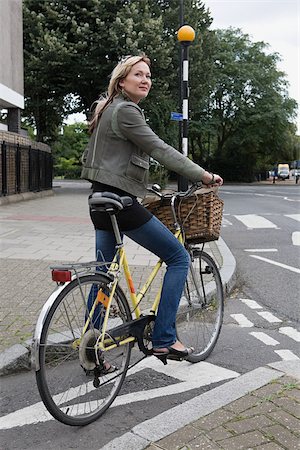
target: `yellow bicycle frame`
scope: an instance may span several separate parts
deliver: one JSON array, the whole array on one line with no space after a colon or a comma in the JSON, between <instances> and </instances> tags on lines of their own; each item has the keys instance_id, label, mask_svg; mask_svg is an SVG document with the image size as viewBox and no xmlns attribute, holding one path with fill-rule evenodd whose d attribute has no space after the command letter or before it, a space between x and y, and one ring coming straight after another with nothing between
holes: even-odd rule
<instances>
[{"instance_id":1,"label":"yellow bicycle frame","mask_svg":"<svg viewBox=\"0 0 300 450\"><path fill-rule=\"evenodd\" d=\"M113 343L112 339L107 337L108 335L106 332L109 316L111 303L117 287L119 276L120 268L122 268L128 288L136 320L141 316L141 312L139 305L145 295L149 289L161 268L163 261L159 260L154 267L145 283L136 295L136 293L127 258L124 246L123 245L118 248L110 267L109 272L114 275L114 280L111 285L109 298L105 313L101 336L97 343L98 348L102 351L107 351L117 347L117 343ZM155 315L160 301L161 291L160 287L156 295L149 313ZM97 297L89 313L89 316L84 326L83 333L84 334L88 328L98 302ZM118 346L127 344L135 341L135 337L129 337L118 342ZM183 244L182 230L177 230L173 235Z\"/></svg>"}]
</instances>

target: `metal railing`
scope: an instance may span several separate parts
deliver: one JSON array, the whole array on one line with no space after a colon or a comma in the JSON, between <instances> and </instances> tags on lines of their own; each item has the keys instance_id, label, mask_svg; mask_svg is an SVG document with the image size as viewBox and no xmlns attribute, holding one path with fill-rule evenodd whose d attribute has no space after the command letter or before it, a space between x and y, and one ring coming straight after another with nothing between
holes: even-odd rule
<instances>
[{"instance_id":1,"label":"metal railing","mask_svg":"<svg viewBox=\"0 0 300 450\"><path fill-rule=\"evenodd\" d=\"M24 145L17 144L1 141L1 147L0 170L0 196L6 196L30 191L35 192L52 189L53 158L51 153Z\"/></svg>"}]
</instances>

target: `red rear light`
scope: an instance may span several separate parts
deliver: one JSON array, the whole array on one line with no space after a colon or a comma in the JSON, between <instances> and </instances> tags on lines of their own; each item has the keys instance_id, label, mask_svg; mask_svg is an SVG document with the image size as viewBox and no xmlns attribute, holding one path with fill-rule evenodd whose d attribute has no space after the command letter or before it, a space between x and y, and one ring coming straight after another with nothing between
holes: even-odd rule
<instances>
[{"instance_id":1,"label":"red rear light","mask_svg":"<svg viewBox=\"0 0 300 450\"><path fill-rule=\"evenodd\" d=\"M52 280L56 282L64 283L70 281L71 281L71 271L54 269L52 271Z\"/></svg>"}]
</instances>

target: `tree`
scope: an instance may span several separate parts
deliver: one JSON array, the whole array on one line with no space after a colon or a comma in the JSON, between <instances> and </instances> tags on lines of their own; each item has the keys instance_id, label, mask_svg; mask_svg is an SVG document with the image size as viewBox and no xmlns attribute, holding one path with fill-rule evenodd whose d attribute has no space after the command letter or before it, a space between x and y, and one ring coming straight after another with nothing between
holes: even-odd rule
<instances>
[{"instance_id":1,"label":"tree","mask_svg":"<svg viewBox=\"0 0 300 450\"><path fill-rule=\"evenodd\" d=\"M54 174L58 176L65 176L69 178L77 178L80 176L81 168L81 157L84 149L88 142L89 137L88 134L88 128L86 124L82 123L75 123L77 124L66 125L62 128L62 132L58 137L52 148L54 159Z\"/></svg>"},{"instance_id":2,"label":"tree","mask_svg":"<svg viewBox=\"0 0 300 450\"><path fill-rule=\"evenodd\" d=\"M62 119L67 112L67 106L64 99L66 93L65 86L64 72L63 67L68 64L69 58L69 53L62 33L57 26L58 20L58 15L54 8L51 8L51 3L38 0L25 0L23 6L24 22L24 58L25 80L25 110L24 114L28 122L36 128L37 132L37 140L47 142L53 141L57 134L58 127L61 123Z\"/></svg>"},{"instance_id":3,"label":"tree","mask_svg":"<svg viewBox=\"0 0 300 450\"><path fill-rule=\"evenodd\" d=\"M46 1L42 0L24 0L24 33L26 114L37 129L37 139L49 142L55 140L57 129L66 115L72 112L83 111L88 115L92 104L106 89L111 71L122 55L137 53L143 51L150 56L153 62L152 69L155 88L149 96L144 106L151 125L163 138L174 144L178 141L178 133L173 123L170 127L170 112L178 105L178 61L179 47L175 33L179 26L178 3L159 0L79 0ZM211 20L199 1L185 0L185 14L196 30L201 32L209 26Z\"/></svg>"},{"instance_id":4,"label":"tree","mask_svg":"<svg viewBox=\"0 0 300 450\"><path fill-rule=\"evenodd\" d=\"M212 54L213 70L211 70L209 95L205 99L205 107L197 112L201 120L192 122L194 135L199 137L201 142L199 148L202 152L199 159L208 161L215 160L215 164L221 172L226 174L227 179L241 177L251 179L253 171L265 158L266 153L271 155L271 159L288 147L288 134L291 130L291 123L295 114L296 102L288 97L287 90L287 84L284 74L277 69L279 54L266 52L267 45L262 42L251 42L249 36L243 33L238 29L216 30Z\"/></svg>"}]
</instances>

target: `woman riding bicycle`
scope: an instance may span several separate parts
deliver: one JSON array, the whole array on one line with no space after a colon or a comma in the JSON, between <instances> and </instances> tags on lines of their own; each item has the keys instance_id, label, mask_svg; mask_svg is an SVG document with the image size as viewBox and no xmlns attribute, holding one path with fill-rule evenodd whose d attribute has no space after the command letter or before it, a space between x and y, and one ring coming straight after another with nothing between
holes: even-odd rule
<instances>
[{"instance_id":1,"label":"woman riding bicycle","mask_svg":"<svg viewBox=\"0 0 300 450\"><path fill-rule=\"evenodd\" d=\"M194 182L201 181L207 185L223 185L223 179L218 175L209 173L163 141L153 132L146 122L142 110L138 105L141 100L147 97L151 87L150 59L144 55L139 56L128 56L122 59L113 70L108 88L107 96L98 100L90 125L91 137L83 156L83 168L81 177L92 182L93 192L112 192L122 196L130 196L133 200L133 205L122 210L118 215L118 222L121 232L140 245L155 254L165 262L167 267L163 282L160 302L152 337L153 354L159 358L169 355L174 358L183 359L193 352L193 348L186 348L176 337L175 320L178 307L186 279L190 262L188 253L170 231L154 216L138 202L137 198L146 196L150 156L158 161L168 169ZM115 239L109 215L92 211L90 215L96 231L96 253L99 261L100 255L106 261L112 261L115 251Z\"/></svg>"}]
</instances>

